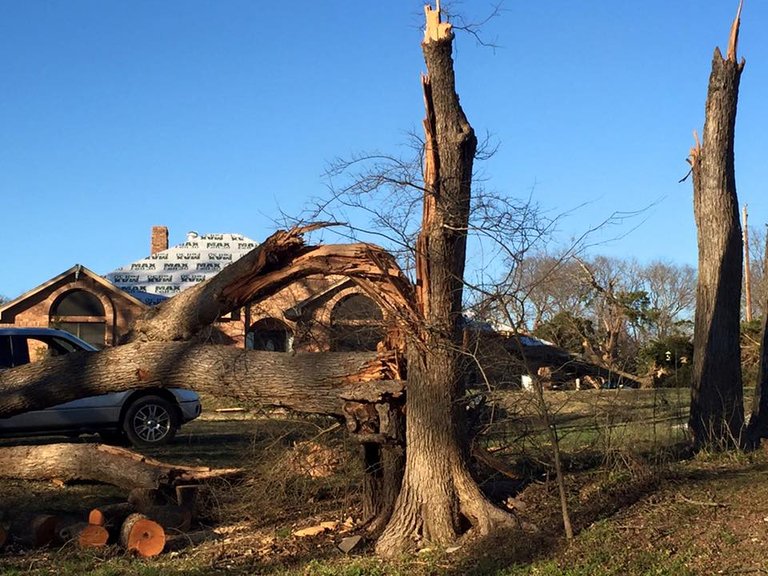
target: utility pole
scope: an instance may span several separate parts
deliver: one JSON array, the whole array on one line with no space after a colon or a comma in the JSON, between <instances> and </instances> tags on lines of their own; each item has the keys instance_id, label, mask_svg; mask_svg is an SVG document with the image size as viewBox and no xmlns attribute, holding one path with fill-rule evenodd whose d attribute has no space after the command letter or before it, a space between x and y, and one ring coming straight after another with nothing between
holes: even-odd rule
<instances>
[{"instance_id":1,"label":"utility pole","mask_svg":"<svg viewBox=\"0 0 768 576\"><path fill-rule=\"evenodd\" d=\"M743 208L743 234L744 256L744 263L745 269L744 273L745 291L745 318L746 322L750 322L752 318L751 281L750 262L750 254L748 230L748 216L747 205L745 204Z\"/></svg>"}]
</instances>

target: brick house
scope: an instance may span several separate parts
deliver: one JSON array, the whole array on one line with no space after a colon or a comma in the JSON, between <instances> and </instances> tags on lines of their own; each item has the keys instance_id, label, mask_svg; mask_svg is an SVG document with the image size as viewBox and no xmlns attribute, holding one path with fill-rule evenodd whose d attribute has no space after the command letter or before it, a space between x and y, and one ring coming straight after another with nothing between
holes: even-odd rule
<instances>
[{"instance_id":1,"label":"brick house","mask_svg":"<svg viewBox=\"0 0 768 576\"><path fill-rule=\"evenodd\" d=\"M82 265L78 264L0 307L0 326L41 327L54 327L64 329L97 346L103 347L113 345L137 317L147 310L148 306Z\"/></svg>"},{"instance_id":2,"label":"brick house","mask_svg":"<svg viewBox=\"0 0 768 576\"><path fill-rule=\"evenodd\" d=\"M256 242L237 234L188 234L186 242L169 248L167 227L157 226L152 229L150 256L117 269L102 277L79 264L0 307L0 326L50 326L67 330L99 347L115 345L127 331L133 321L150 307L210 277L254 248ZM340 276L311 276L298 281L262 302L250 305L222 317L208 336L212 342L231 344L252 349L278 351L326 351L373 350L381 337L384 318L381 309L350 280Z\"/></svg>"}]
</instances>

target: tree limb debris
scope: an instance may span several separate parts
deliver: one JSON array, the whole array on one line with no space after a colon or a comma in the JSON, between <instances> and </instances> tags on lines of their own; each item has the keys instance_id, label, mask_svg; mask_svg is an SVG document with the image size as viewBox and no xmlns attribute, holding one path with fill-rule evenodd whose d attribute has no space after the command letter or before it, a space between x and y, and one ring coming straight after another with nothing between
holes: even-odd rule
<instances>
[{"instance_id":1,"label":"tree limb debris","mask_svg":"<svg viewBox=\"0 0 768 576\"><path fill-rule=\"evenodd\" d=\"M193 467L168 464L141 455L126 449L98 444L50 444L35 446L13 446L0 448L0 478L12 478L28 480L61 480L65 482L86 481L98 481L127 489L142 488L156 488L219 478L232 478L240 476L242 472L240 468L218 469L207 467Z\"/></svg>"},{"instance_id":2,"label":"tree limb debris","mask_svg":"<svg viewBox=\"0 0 768 576\"><path fill-rule=\"evenodd\" d=\"M193 287L149 310L146 315L135 323L126 341L187 341L192 339L205 327L212 324L223 314L268 297L301 278L314 274L347 276L351 278L386 311L397 316L404 325L412 325L418 320L414 313L412 287L392 255L379 247L368 243L310 246L305 245L302 234L326 224L322 223L274 233L256 248L208 280Z\"/></svg>"}]
</instances>

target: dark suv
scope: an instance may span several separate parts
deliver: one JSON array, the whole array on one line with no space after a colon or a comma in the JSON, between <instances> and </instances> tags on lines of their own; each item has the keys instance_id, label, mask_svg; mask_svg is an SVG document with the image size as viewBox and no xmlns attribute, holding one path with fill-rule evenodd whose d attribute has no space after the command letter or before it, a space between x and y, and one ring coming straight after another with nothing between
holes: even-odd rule
<instances>
[{"instance_id":1,"label":"dark suv","mask_svg":"<svg viewBox=\"0 0 768 576\"><path fill-rule=\"evenodd\" d=\"M199 416L201 411L200 399L196 393L189 390L174 388L159 388L124 391L83 398L41 410L32 411L0 420L0 435L23 435L64 434L74 436L84 433L98 432L106 442L120 443L127 440L136 447L156 446L169 442L181 425ZM97 351L94 347L65 331L42 328L0 328L0 370L19 366L48 357L78 351Z\"/></svg>"}]
</instances>

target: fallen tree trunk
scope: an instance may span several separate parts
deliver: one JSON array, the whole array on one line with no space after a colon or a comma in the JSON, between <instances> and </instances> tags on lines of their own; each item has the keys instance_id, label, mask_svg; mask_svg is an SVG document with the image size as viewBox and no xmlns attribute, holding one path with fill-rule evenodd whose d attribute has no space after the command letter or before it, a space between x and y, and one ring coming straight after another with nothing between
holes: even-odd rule
<instances>
[{"instance_id":1,"label":"fallen tree trunk","mask_svg":"<svg viewBox=\"0 0 768 576\"><path fill-rule=\"evenodd\" d=\"M206 467L190 467L173 465L160 462L122 448L95 444L53 444L38 446L17 446L0 448L0 478L10 478L30 480L97 481L115 485L129 490L135 488L153 488L216 478L237 476L241 474L241 469L217 469Z\"/></svg>"},{"instance_id":2,"label":"fallen tree trunk","mask_svg":"<svg viewBox=\"0 0 768 576\"><path fill-rule=\"evenodd\" d=\"M349 377L375 358L374 353L325 353L293 355L178 342L139 342L104 350L98 353L78 352L45 360L0 372L0 418L88 396L130 389L157 387L189 388L220 397L229 397L250 405L285 407L299 412L344 416L343 404L359 393L364 401L387 398L394 388L402 390L403 383L383 382L369 382L362 389Z\"/></svg>"}]
</instances>

